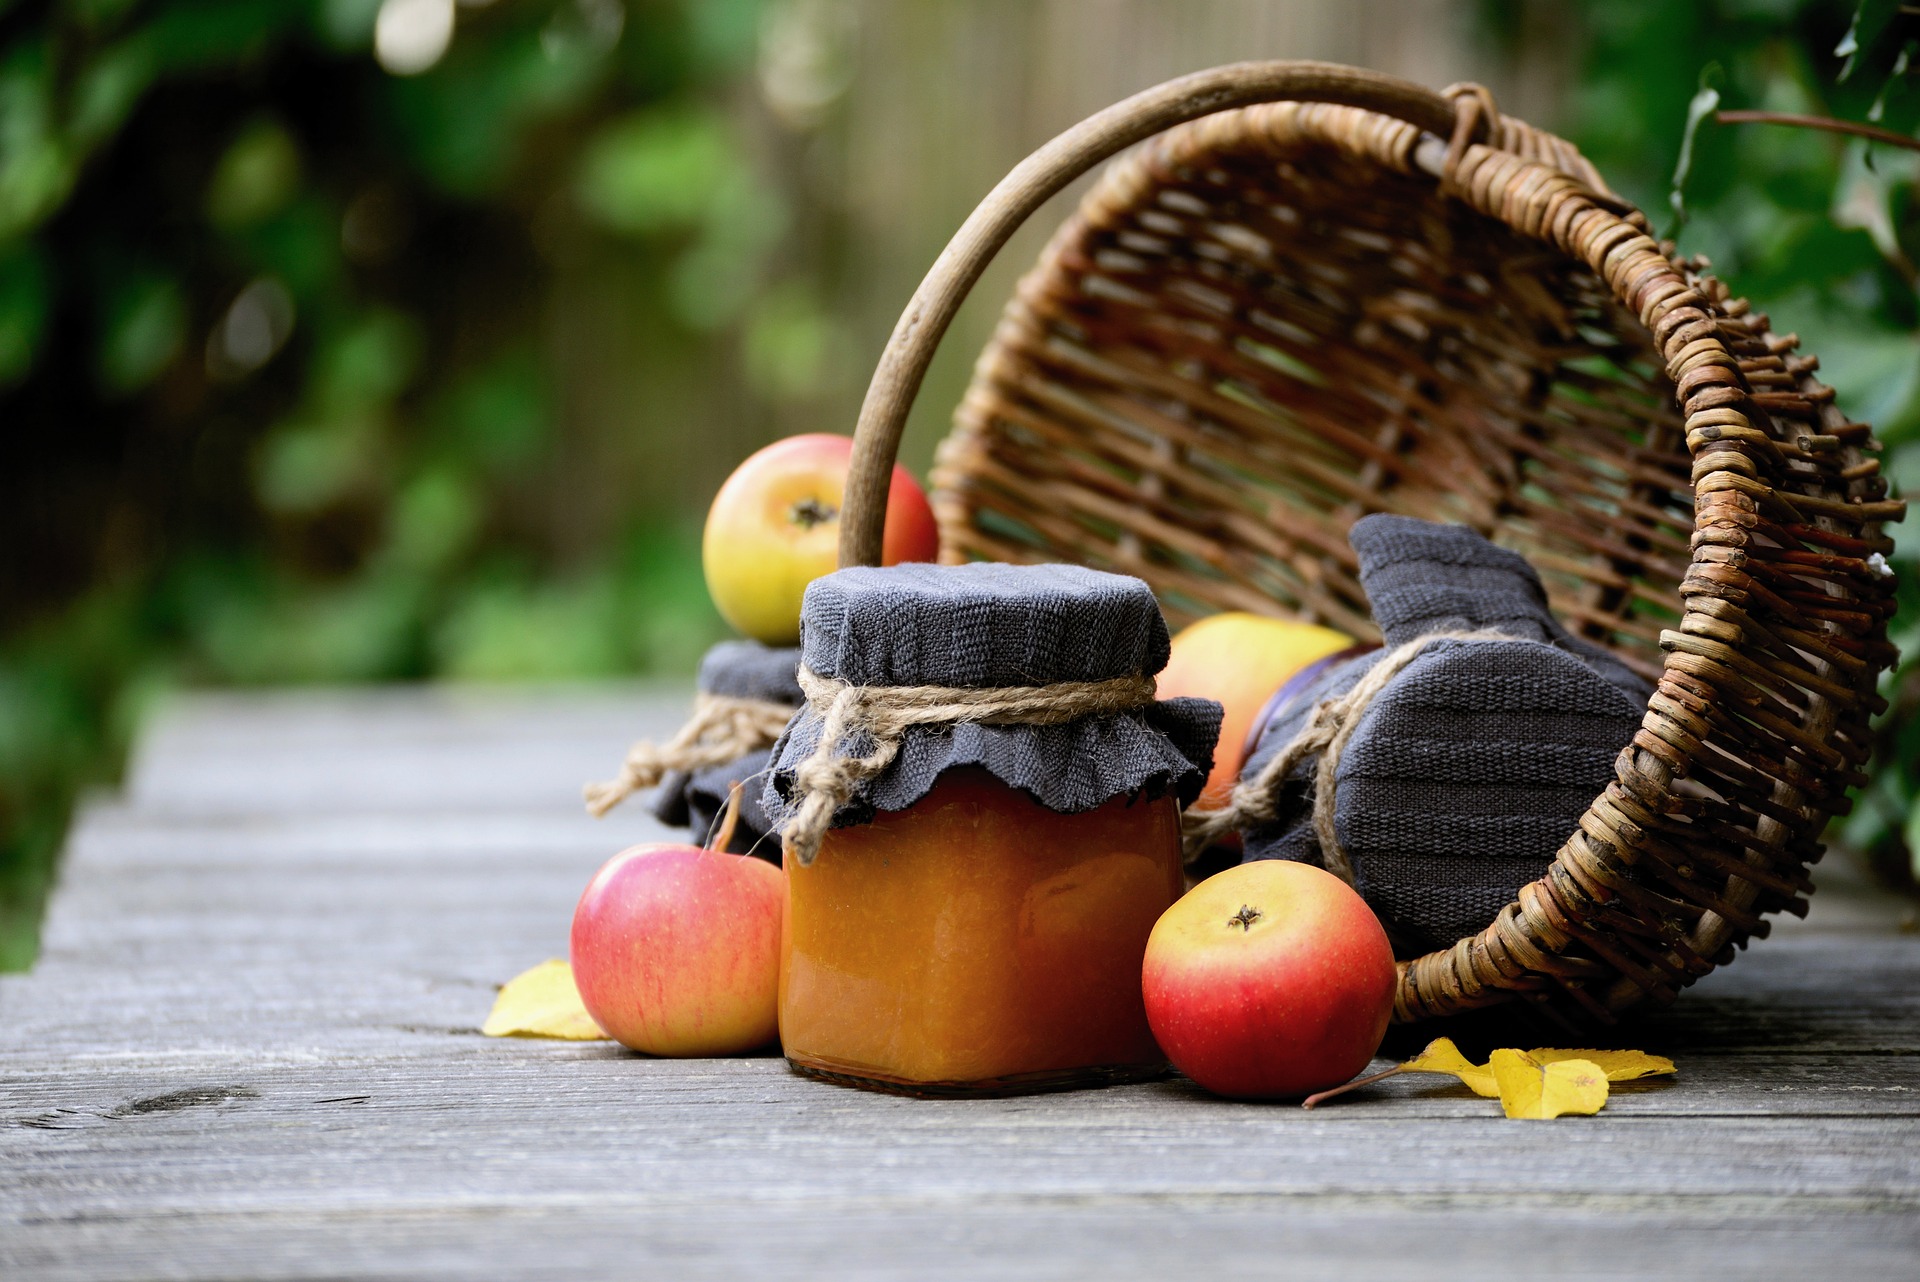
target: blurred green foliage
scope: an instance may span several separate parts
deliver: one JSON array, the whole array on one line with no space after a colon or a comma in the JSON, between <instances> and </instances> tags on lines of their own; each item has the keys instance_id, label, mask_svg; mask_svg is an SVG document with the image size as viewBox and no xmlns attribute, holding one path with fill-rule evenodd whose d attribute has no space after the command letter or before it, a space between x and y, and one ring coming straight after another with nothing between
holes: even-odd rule
<instances>
[{"instance_id":1,"label":"blurred green foliage","mask_svg":"<svg viewBox=\"0 0 1920 1282\"><path fill-rule=\"evenodd\" d=\"M0 482L0 970L29 962L54 856L76 789L112 779L143 702L166 685L425 678L551 678L690 669L720 629L700 583L696 525L716 467L775 430L768 405L810 393L824 358L821 289L778 257L794 213L737 100L754 71L761 0L414 0L19 0L0 6L0 413L8 455ZM579 354L556 282L605 279L604 300L640 314L627 381L660 399L628 424L617 409L579 410L555 369ZM720 432L704 473L677 482L678 457L579 437L680 438L687 384L738 385L735 440ZM375 26L410 8L412 52ZM439 50L431 27L453 22Z\"/></svg>"},{"instance_id":2,"label":"blurred green foliage","mask_svg":"<svg viewBox=\"0 0 1920 1282\"><path fill-rule=\"evenodd\" d=\"M0 0L0 722L0 970L24 965L75 791L114 777L142 705L167 685L459 677L516 678L688 670L719 629L698 578L697 518L726 466L763 438L804 427L860 373L832 276L857 256L804 161L805 137L852 73L844 32L798 30L844 11L782 0ZM1851 412L1880 426L1890 473L1908 490L1920 483L1920 199L1915 155L1800 130L1706 123L1693 136L1680 241L1808 341ZM1914 18L1838 0L1481 0L1482 31L1515 59L1572 60L1561 126L1624 193L1664 219L1691 103L1711 62L1724 105L1829 114L1914 133L1920 106L1905 64ZM1901 540L1903 653L1874 782L1844 834L1893 872L1920 841L1919 531ZM1861 12L1852 59L1832 53Z\"/></svg>"},{"instance_id":3,"label":"blurred green foliage","mask_svg":"<svg viewBox=\"0 0 1920 1282\"><path fill-rule=\"evenodd\" d=\"M1920 17L1883 0L1696 0L1683 4L1580 0L1576 6L1548 5L1560 18L1578 17L1579 70L1559 124L1617 188L1677 239L1682 252L1707 255L1716 272L1784 332L1798 332L1850 416L1872 422L1885 448L1881 468L1901 494L1920 494L1920 161L1920 153L1794 126L1700 122L1692 138L1680 203L1673 199L1691 102L1702 85L1717 87L1720 108L1763 110L1869 122L1911 137L1920 123ZM1830 837L1865 855L1887 880L1912 886L1920 861L1920 514L1893 528L1900 605L1890 633L1903 659L1880 687L1891 708L1879 718L1872 782ZM1484 6L1489 30L1524 58L1529 5L1496 0Z\"/></svg>"}]
</instances>

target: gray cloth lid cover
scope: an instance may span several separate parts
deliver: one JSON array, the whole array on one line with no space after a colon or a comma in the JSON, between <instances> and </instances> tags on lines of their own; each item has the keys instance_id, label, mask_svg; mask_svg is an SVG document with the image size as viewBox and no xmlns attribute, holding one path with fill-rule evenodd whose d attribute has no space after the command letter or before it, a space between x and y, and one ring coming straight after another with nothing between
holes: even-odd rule
<instances>
[{"instance_id":1,"label":"gray cloth lid cover","mask_svg":"<svg viewBox=\"0 0 1920 1282\"><path fill-rule=\"evenodd\" d=\"M760 700L796 708L805 700L795 675L801 654L796 647L770 647L750 640L731 640L716 644L703 657L697 677L697 688L701 693Z\"/></svg>"},{"instance_id":2,"label":"gray cloth lid cover","mask_svg":"<svg viewBox=\"0 0 1920 1282\"><path fill-rule=\"evenodd\" d=\"M922 564L844 569L816 580L806 590L802 613L802 662L816 674L864 686L1016 687L1099 680L1161 671L1170 653L1166 625L1150 589L1139 579L1072 566L976 563L954 566ZM979 766L1057 813L1080 813L1136 792L1191 801L1205 783L1223 710L1208 700L1176 699L1153 702L1136 712L1094 716L1055 726L956 724L910 727L894 762L835 814L835 827L870 821L876 812L904 810L925 796L941 773L956 766ZM820 718L803 707L776 746L764 800L773 822L782 822L793 798L793 772L818 746ZM867 735L856 732L842 750L864 755L874 746Z\"/></svg>"},{"instance_id":3,"label":"gray cloth lid cover","mask_svg":"<svg viewBox=\"0 0 1920 1282\"><path fill-rule=\"evenodd\" d=\"M1490 630L1551 645L1576 657L1636 705L1644 705L1652 690L1646 681L1601 646L1568 633L1551 614L1538 573L1520 554L1494 544L1470 528L1387 514L1373 514L1355 522L1348 536L1360 566L1360 581L1387 646L1392 647L1439 630Z\"/></svg>"},{"instance_id":4,"label":"gray cloth lid cover","mask_svg":"<svg viewBox=\"0 0 1920 1282\"><path fill-rule=\"evenodd\" d=\"M1355 866L1358 890L1413 942L1436 949L1483 929L1524 884L1537 878L1612 773L1614 758L1636 729L1651 687L1599 646L1571 637L1549 613L1539 578L1524 559L1465 528L1377 514L1355 523L1351 536L1373 610L1389 648L1439 630L1494 630L1515 636L1509 641L1434 641L1386 686L1363 714L1338 765L1335 827ZM1312 821L1311 758L1295 770L1276 798L1277 820L1245 834L1245 859L1280 858L1320 862ZM1347 692L1387 653L1383 649L1340 664L1297 693L1266 725L1242 775L1254 775L1303 728L1316 703Z\"/></svg>"},{"instance_id":5,"label":"gray cloth lid cover","mask_svg":"<svg viewBox=\"0 0 1920 1282\"><path fill-rule=\"evenodd\" d=\"M755 846L754 852L778 861L779 846L759 839L771 829L754 776L765 770L770 754L764 747L731 762L693 772L674 771L663 778L655 791L650 810L658 820L671 826L691 828L695 838L703 838L716 818L733 782L744 783L739 820L730 847L739 853ZM700 693L755 699L797 708L804 700L795 675L801 651L794 647L773 648L750 640L728 640L714 645L701 660L696 683Z\"/></svg>"},{"instance_id":6,"label":"gray cloth lid cover","mask_svg":"<svg viewBox=\"0 0 1920 1282\"><path fill-rule=\"evenodd\" d=\"M680 781L671 794L678 807L678 819L669 819L662 814L667 802L665 781L655 813L665 821L689 828L695 841L703 840L715 829L733 782L743 784L739 817L728 849L736 853L751 853L777 863L781 858L781 843L769 835L774 827L763 805L762 784L771 753L765 747L728 763L675 777Z\"/></svg>"}]
</instances>

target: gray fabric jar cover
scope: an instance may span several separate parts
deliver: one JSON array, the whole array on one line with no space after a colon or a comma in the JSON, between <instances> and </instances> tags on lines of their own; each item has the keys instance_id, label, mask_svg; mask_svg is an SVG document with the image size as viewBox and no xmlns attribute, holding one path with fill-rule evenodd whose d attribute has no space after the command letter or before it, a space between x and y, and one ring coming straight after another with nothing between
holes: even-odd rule
<instances>
[{"instance_id":1,"label":"gray fabric jar cover","mask_svg":"<svg viewBox=\"0 0 1920 1282\"><path fill-rule=\"evenodd\" d=\"M859 686L1030 687L1159 673L1169 657L1168 630L1152 592L1140 579L1072 566L977 563L953 566L922 564L843 569L814 581L806 591L802 613L801 663L815 674ZM895 760L834 813L834 828L869 822L877 812L905 810L926 795L944 770L977 765L1057 813L1083 813L1118 797L1176 795L1184 805L1197 795L1209 770L1222 712L1220 704L1196 698L1148 702L1137 711L1087 717L1057 725L940 724L908 727ZM777 828L795 805L794 769L817 750L822 721L814 709L801 709L774 750L763 804ZM874 748L870 736L856 730L841 747L844 753L864 755Z\"/></svg>"},{"instance_id":2,"label":"gray fabric jar cover","mask_svg":"<svg viewBox=\"0 0 1920 1282\"><path fill-rule=\"evenodd\" d=\"M656 818L671 826L689 828L696 842L713 833L733 783L742 783L741 811L727 849L737 853L750 853L777 863L780 859L780 843L769 835L770 823L762 802L761 777L770 760L770 749L762 748L728 763L695 771L673 771L660 781L650 808ZM794 647L770 648L754 641L738 640L718 643L703 657L695 684L700 693L759 700L796 709L805 701L795 676L800 651Z\"/></svg>"},{"instance_id":3,"label":"gray fabric jar cover","mask_svg":"<svg viewBox=\"0 0 1920 1282\"><path fill-rule=\"evenodd\" d=\"M1486 928L1523 885L1540 878L1588 805L1613 776L1613 762L1639 725L1651 687L1603 648L1570 635L1549 613L1541 581L1526 560L1466 528L1375 514L1355 523L1350 536L1373 612L1389 648L1440 631L1498 631L1514 641L1434 640L1364 710L1337 765L1335 831L1355 869L1356 887L1404 944L1435 951ZM1276 800L1277 821L1245 833L1245 859L1281 858L1320 862L1320 847L1312 825L1312 759L1294 770ZM1274 712L1242 773L1250 779L1300 732L1318 702L1347 692L1387 653L1378 650L1332 667Z\"/></svg>"}]
</instances>

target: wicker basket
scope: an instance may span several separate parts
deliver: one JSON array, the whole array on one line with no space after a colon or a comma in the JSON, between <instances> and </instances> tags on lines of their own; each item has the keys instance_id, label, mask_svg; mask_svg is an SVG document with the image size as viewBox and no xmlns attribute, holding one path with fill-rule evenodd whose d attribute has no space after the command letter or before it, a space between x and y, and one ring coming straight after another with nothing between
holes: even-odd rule
<instances>
[{"instance_id":1,"label":"wicker basket","mask_svg":"<svg viewBox=\"0 0 1920 1282\"><path fill-rule=\"evenodd\" d=\"M1171 81L1091 118L1022 162L959 231L900 320L863 407L843 528L842 563L876 563L888 476L903 420L939 336L989 258L1026 216L1074 177L1132 144L1152 139L1109 168L1009 303L938 460L935 497L947 559L1070 560L1143 576L1175 617L1242 608L1373 635L1345 531L1358 516L1380 510L1464 523L1525 554L1541 571L1561 619L1658 682L1639 732L1549 868L1477 936L1402 964L1396 1018L1413 1022L1521 998L1568 1026L1608 1024L1633 1005L1665 1002L1768 928L1766 913L1803 912L1823 828L1861 781L1892 599L1882 523L1902 515L1880 476L1870 429L1841 415L1807 357L1694 262L1674 259L1570 144L1498 114L1484 91L1468 85L1439 94L1385 76L1322 64L1251 62Z\"/></svg>"}]
</instances>

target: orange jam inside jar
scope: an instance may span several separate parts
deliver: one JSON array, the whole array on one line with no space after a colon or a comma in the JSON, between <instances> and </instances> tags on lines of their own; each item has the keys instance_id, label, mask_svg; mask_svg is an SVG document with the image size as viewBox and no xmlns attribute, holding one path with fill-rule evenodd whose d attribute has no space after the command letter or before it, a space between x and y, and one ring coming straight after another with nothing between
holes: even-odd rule
<instances>
[{"instance_id":1,"label":"orange jam inside jar","mask_svg":"<svg viewBox=\"0 0 1920 1282\"><path fill-rule=\"evenodd\" d=\"M1005 1094L1136 1080L1163 1072L1166 1063L1148 1028L1140 988L1147 935L1182 891L1179 817L1174 797L1122 796L1079 814L1057 814L977 766L958 766L943 772L923 798L903 810L879 813L871 823L830 830L810 865L787 858L788 892L779 1001L781 1038L789 1061L801 1072L874 1088L929 1095Z\"/></svg>"},{"instance_id":2,"label":"orange jam inside jar","mask_svg":"<svg viewBox=\"0 0 1920 1282\"><path fill-rule=\"evenodd\" d=\"M976 563L845 568L814 580L805 590L797 681L806 699L771 752L763 798L781 838L788 881L779 1005L783 1049L796 1071L847 1084L930 1097L1005 1094L1138 1080L1166 1069L1145 1017L1140 978L1149 933L1183 888L1179 804L1197 795L1209 769L1222 711L1216 702L1155 698L1170 645L1161 607L1144 581L1079 566Z\"/></svg>"}]
</instances>

